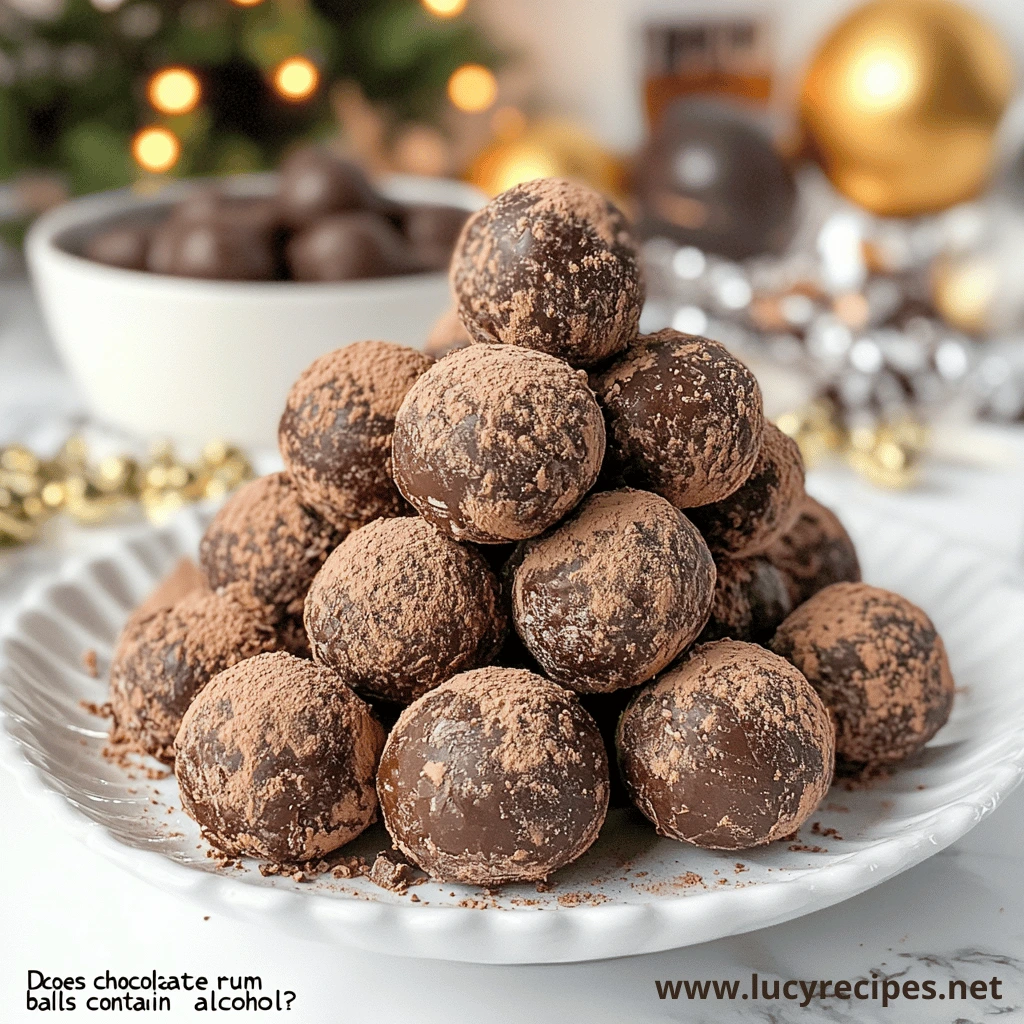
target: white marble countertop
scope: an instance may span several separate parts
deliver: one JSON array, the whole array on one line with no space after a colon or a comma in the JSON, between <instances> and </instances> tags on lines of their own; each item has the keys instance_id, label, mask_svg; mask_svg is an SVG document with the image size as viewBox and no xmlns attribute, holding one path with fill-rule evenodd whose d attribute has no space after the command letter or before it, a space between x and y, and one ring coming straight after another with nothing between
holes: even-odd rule
<instances>
[{"instance_id":1,"label":"white marble countertop","mask_svg":"<svg viewBox=\"0 0 1024 1024\"><path fill-rule=\"evenodd\" d=\"M218 916L133 879L68 838L6 779L0 787L0 1020L16 1022L39 1019L24 1008L27 970L63 975L155 971L262 976L266 986L296 993L291 1012L229 1015L229 1019L287 1018L302 1023L395 1020L489 1024L588 1022L834 1021L967 1022L1024 1020L1024 787L963 839L902 876L835 907L777 927L700 946L621 960L558 966L496 967L404 960L311 944ZM882 495L840 471L815 474L812 487L823 499L843 494L942 529L953 543L983 547L1006 564L1007 573L1024 579L1024 433L993 430L988 436L1006 456L1000 469L936 466L921 489L907 495ZM20 438L40 445L56 441L82 409L37 323L23 284L0 284L0 443ZM951 976L970 982L1000 978L1000 1000L930 1001L864 1002L733 1001L659 999L655 981L739 980L746 991L753 971L763 979L936 981L943 993ZM97 542L96 532L58 532L48 544L0 553L0 622L9 614L23 589L68 554ZM182 1006L155 1019L177 1021L197 1018Z\"/></svg>"}]
</instances>

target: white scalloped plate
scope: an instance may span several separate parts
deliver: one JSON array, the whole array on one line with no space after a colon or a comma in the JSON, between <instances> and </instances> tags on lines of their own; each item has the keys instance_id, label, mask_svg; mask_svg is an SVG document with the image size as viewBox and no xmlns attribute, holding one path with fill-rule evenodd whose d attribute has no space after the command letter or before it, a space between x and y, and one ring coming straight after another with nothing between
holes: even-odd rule
<instances>
[{"instance_id":1,"label":"white scalloped plate","mask_svg":"<svg viewBox=\"0 0 1024 1024\"><path fill-rule=\"evenodd\" d=\"M953 717L922 755L884 782L852 792L838 785L798 839L739 854L707 852L657 837L639 814L614 810L597 844L584 858L556 875L551 891L509 885L496 895L463 886L418 885L402 896L380 889L365 879L320 878L312 882L261 876L256 866L217 868L194 825L180 810L173 777L154 781L104 760L105 723L89 713L81 702L104 702L110 650L125 617L181 554L195 552L202 529L200 514L187 512L168 528L137 530L106 554L78 564L28 597L0 643L0 749L27 793L49 808L80 840L141 878L222 911L288 928L297 934L391 953L491 963L559 962L604 958L685 946L778 923L844 900L925 859L966 833L1019 782L1024 771L1024 592L1008 583L997 565L918 528L844 509L868 580L904 594L927 609L945 638L958 688ZM345 851L371 856L389 844L379 824ZM98 652L100 679L91 678L83 666L83 653L91 648Z\"/></svg>"}]
</instances>

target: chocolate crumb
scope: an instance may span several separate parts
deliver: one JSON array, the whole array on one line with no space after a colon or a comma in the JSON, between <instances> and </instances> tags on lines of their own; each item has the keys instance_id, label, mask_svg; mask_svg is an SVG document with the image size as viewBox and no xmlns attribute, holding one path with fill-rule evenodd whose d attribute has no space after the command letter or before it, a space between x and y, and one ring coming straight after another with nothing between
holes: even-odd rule
<instances>
[{"instance_id":1,"label":"chocolate crumb","mask_svg":"<svg viewBox=\"0 0 1024 1024\"><path fill-rule=\"evenodd\" d=\"M82 657L82 663L88 675L94 679L98 678L98 658L97 651L93 648L89 648L84 651Z\"/></svg>"},{"instance_id":2,"label":"chocolate crumb","mask_svg":"<svg viewBox=\"0 0 1024 1024\"><path fill-rule=\"evenodd\" d=\"M85 711L94 716L102 718L109 718L113 715L112 707L110 702L97 703L92 701L82 700L78 703Z\"/></svg>"},{"instance_id":3,"label":"chocolate crumb","mask_svg":"<svg viewBox=\"0 0 1024 1024\"><path fill-rule=\"evenodd\" d=\"M396 850L379 852L369 873L369 880L381 888L401 894L406 892L411 884L415 884L416 880L423 881L423 877L417 878L417 872L414 866Z\"/></svg>"}]
</instances>

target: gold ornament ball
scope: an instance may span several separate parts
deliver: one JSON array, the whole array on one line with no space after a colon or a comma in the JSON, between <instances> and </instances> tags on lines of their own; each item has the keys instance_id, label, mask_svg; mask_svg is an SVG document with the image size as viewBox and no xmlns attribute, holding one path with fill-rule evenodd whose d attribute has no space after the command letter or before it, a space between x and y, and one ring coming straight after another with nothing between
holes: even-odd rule
<instances>
[{"instance_id":1,"label":"gold ornament ball","mask_svg":"<svg viewBox=\"0 0 1024 1024\"><path fill-rule=\"evenodd\" d=\"M1012 60L1005 46L992 29L973 12L947 0L877 0L854 11L827 38L814 57L802 85L801 116L811 146L837 190L869 210L884 216L909 216L941 210L976 195L986 184L992 166L996 128L1013 91Z\"/></svg>"},{"instance_id":2,"label":"gold ornament ball","mask_svg":"<svg viewBox=\"0 0 1024 1024\"><path fill-rule=\"evenodd\" d=\"M573 123L555 119L546 119L530 124L520 124L484 150L474 161L467 176L470 181L490 196L494 196L524 181L548 177L568 178L583 182L614 198L622 197L624 174L622 165L587 132Z\"/></svg>"}]
</instances>

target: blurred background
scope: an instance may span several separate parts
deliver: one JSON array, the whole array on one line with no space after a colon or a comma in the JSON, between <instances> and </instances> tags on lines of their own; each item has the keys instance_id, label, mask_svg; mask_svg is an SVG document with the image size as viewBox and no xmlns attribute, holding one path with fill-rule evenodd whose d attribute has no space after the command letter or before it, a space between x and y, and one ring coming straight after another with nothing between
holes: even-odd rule
<instances>
[{"instance_id":1,"label":"blurred background","mask_svg":"<svg viewBox=\"0 0 1024 1024\"><path fill-rule=\"evenodd\" d=\"M555 175L582 179L620 203L637 225L648 284L643 330L668 327L718 338L751 363L764 385L769 413L800 442L809 464L839 463L874 487L920 487L932 464L966 465L1019 473L1003 442L1024 420L1024 10L1016 0L778 0L5 0L0 0L0 275L8 280L0 316L0 376L21 366L16 326L26 314L22 241L37 218L85 195L120 188L136 203L180 193L181 179L272 170L299 147L314 143L360 165L378 183L404 174L411 199L471 208L466 191L426 192L422 179L459 179L489 197L524 179ZM182 409L198 376L211 377L228 410L243 377L230 362L208 370L192 340L177 342L136 317L130 328L140 347L176 350L181 359L129 371L109 346L84 348L52 311L73 298L37 279L49 272L33 265L52 333L74 377L63 406L88 425L110 421L134 440L214 441L240 458L225 478L246 472L246 456L228 443L254 449L273 438L258 424L237 434L201 413L214 400L195 401L181 430L117 411L130 394L151 409L168 396ZM68 489L40 498L47 484L78 474L84 517L145 493L155 455L96 468L82 444L70 456L24 440L32 420L21 379L10 387L2 458L23 476L0 478L0 539L29 538L55 509L72 510ZM346 302L366 299L370 318L398 306L409 314L394 340L424 342L447 294L440 272L416 294L373 292L374 281L344 281ZM159 495L171 504L207 494L210 465L181 462L164 446ZM256 286L274 301L295 282L268 281ZM245 311L216 313L222 328ZM321 348L340 340L327 330Z\"/></svg>"}]
</instances>

